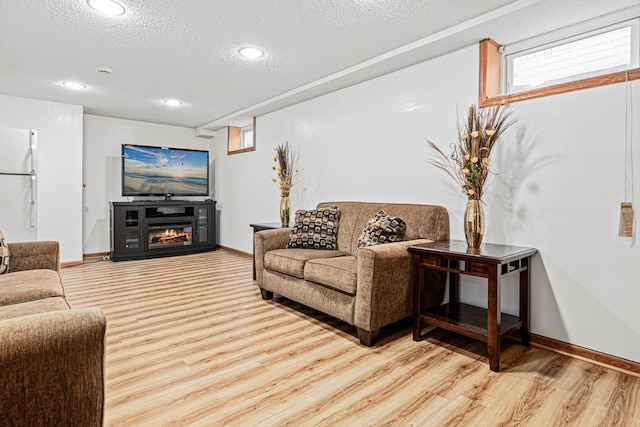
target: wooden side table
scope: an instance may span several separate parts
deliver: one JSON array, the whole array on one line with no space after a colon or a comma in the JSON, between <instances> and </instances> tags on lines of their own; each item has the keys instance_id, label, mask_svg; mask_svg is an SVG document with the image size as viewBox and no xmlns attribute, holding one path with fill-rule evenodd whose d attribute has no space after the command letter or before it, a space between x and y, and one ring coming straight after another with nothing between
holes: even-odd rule
<instances>
[{"instance_id":1,"label":"wooden side table","mask_svg":"<svg viewBox=\"0 0 640 427\"><path fill-rule=\"evenodd\" d=\"M469 249L465 241L445 241L409 246L408 250L412 255L414 271L413 338L417 342L421 337L422 324L430 324L480 340L487 343L489 363L491 371L499 371L500 344L503 338L519 330L523 345L529 346L529 333L528 329L529 305L530 258L537 253L537 249L493 244L484 244L478 249ZM449 302L426 310L422 306L423 296L430 283L425 283L426 270L446 271L449 276ZM487 309L459 302L459 278L461 274L485 278L488 280ZM501 279L514 274L519 274L519 317L503 313L500 311Z\"/></svg>"},{"instance_id":2,"label":"wooden side table","mask_svg":"<svg viewBox=\"0 0 640 427\"><path fill-rule=\"evenodd\" d=\"M282 228L281 222L274 222L270 223L261 223L249 224L253 229L254 234L259 231L265 230L272 229ZM253 280L256 280L255 256L255 244L256 243L252 242L253 246Z\"/></svg>"}]
</instances>

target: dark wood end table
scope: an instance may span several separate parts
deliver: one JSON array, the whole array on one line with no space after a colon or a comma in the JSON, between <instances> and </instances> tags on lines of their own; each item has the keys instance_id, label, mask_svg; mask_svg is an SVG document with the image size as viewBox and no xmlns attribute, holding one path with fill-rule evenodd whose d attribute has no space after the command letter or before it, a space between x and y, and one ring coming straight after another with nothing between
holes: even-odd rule
<instances>
[{"instance_id":1,"label":"dark wood end table","mask_svg":"<svg viewBox=\"0 0 640 427\"><path fill-rule=\"evenodd\" d=\"M255 223L250 225L253 229L254 234L259 231L265 230L272 229L282 228L281 222L272 222L268 223ZM255 259L255 244L256 243L252 242L253 248L253 280L257 279L256 278Z\"/></svg>"},{"instance_id":2,"label":"dark wood end table","mask_svg":"<svg viewBox=\"0 0 640 427\"><path fill-rule=\"evenodd\" d=\"M495 244L482 244L479 249L470 249L465 241L452 240L409 246L408 251L412 254L414 277L413 322L413 338L416 342L421 339L421 329L423 324L429 324L465 335L487 343L489 363L491 371L499 371L500 343L503 338L519 330L523 346L529 346L529 332L528 328L529 306L530 258L539 251L534 248L519 247ZM425 309L421 306L425 290L429 285L425 280L427 270L446 271L449 276L449 302L435 307ZM459 278L461 274L485 278L488 280L487 309L459 302ZM500 311L501 279L514 274L519 274L519 317L503 313Z\"/></svg>"}]
</instances>

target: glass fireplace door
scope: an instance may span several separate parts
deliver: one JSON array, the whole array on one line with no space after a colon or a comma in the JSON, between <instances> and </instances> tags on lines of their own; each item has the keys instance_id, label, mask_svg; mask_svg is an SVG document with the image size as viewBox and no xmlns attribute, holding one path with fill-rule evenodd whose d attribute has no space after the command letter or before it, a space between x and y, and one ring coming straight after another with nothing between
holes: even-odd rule
<instances>
[{"instance_id":1,"label":"glass fireplace door","mask_svg":"<svg viewBox=\"0 0 640 427\"><path fill-rule=\"evenodd\" d=\"M155 249L168 248L178 246L188 246L192 244L192 225L180 224L159 224L148 226L148 247L150 250Z\"/></svg>"}]
</instances>

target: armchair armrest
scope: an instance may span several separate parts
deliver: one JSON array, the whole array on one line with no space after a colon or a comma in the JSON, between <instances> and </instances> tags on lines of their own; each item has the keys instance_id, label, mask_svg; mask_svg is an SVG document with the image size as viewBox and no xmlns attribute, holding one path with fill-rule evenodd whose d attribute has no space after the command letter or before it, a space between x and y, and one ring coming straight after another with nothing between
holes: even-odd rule
<instances>
[{"instance_id":1,"label":"armchair armrest","mask_svg":"<svg viewBox=\"0 0 640 427\"><path fill-rule=\"evenodd\" d=\"M26 270L39 269L49 269L59 271L60 267L60 260L59 243L56 241L38 241L34 242L24 242L8 243L10 256L9 263L9 273Z\"/></svg>"},{"instance_id":2,"label":"armchair armrest","mask_svg":"<svg viewBox=\"0 0 640 427\"><path fill-rule=\"evenodd\" d=\"M8 425L50 425L101 426L103 422L104 404L104 367L106 320L99 308L89 308L51 312L8 319L0 321L0 412Z\"/></svg>"},{"instance_id":3,"label":"armchair armrest","mask_svg":"<svg viewBox=\"0 0 640 427\"><path fill-rule=\"evenodd\" d=\"M254 252L256 275L256 282L260 288L263 280L264 258L266 252L276 249L282 249L286 248L291 228L278 228L280 229L263 230L254 234Z\"/></svg>"},{"instance_id":4,"label":"armchair armrest","mask_svg":"<svg viewBox=\"0 0 640 427\"><path fill-rule=\"evenodd\" d=\"M431 242L428 238L411 240L360 248L357 257L358 268L357 275L357 285L354 322L356 326L367 331L374 331L384 326L412 315L413 298L413 276L412 257L407 250L407 246ZM442 288L440 299L436 304L440 303L444 295L445 284L442 276L435 279L443 281L438 288Z\"/></svg>"}]
</instances>

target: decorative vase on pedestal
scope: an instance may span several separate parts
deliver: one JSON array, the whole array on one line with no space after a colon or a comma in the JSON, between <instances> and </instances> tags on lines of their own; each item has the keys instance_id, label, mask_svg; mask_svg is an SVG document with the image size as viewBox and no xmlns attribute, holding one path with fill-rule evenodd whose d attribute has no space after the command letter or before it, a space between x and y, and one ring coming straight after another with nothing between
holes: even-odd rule
<instances>
[{"instance_id":1,"label":"decorative vase on pedestal","mask_svg":"<svg viewBox=\"0 0 640 427\"><path fill-rule=\"evenodd\" d=\"M281 227L285 228L289 227L290 217L290 199L288 195L282 195L281 198L280 207Z\"/></svg>"},{"instance_id":2,"label":"decorative vase on pedestal","mask_svg":"<svg viewBox=\"0 0 640 427\"><path fill-rule=\"evenodd\" d=\"M484 219L482 201L472 199L468 201L464 217L464 229L467 243L469 248L476 249L480 247L482 241L484 229Z\"/></svg>"}]
</instances>

